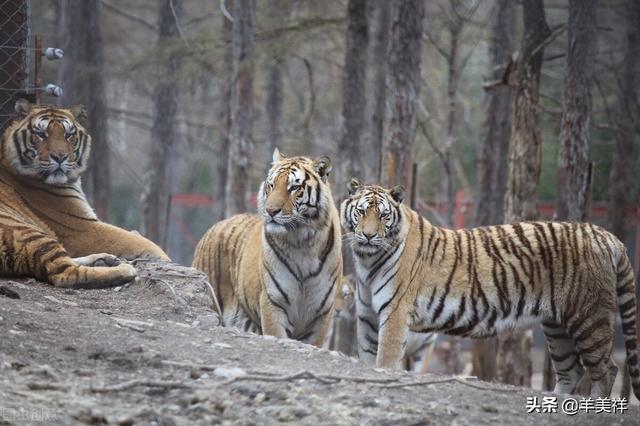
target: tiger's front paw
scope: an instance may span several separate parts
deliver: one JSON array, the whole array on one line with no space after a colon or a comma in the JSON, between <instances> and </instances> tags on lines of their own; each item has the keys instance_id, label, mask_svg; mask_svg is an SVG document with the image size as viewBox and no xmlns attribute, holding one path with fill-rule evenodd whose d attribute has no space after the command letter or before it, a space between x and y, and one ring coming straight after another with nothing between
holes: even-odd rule
<instances>
[{"instance_id":1,"label":"tiger's front paw","mask_svg":"<svg viewBox=\"0 0 640 426\"><path fill-rule=\"evenodd\" d=\"M120 265L121 263L120 259L116 256L106 253L99 253L73 259L78 264L82 266L97 267L112 267Z\"/></svg>"}]
</instances>

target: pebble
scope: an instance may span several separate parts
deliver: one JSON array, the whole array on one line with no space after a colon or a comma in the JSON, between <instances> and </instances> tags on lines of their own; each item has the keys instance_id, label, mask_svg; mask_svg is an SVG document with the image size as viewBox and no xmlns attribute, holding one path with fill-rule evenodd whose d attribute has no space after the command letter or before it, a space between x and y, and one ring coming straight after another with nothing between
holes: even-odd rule
<instances>
[{"instance_id":1,"label":"pebble","mask_svg":"<svg viewBox=\"0 0 640 426\"><path fill-rule=\"evenodd\" d=\"M244 376L247 374L245 370L237 367L219 367L213 370L213 375L220 377L227 379Z\"/></svg>"},{"instance_id":2,"label":"pebble","mask_svg":"<svg viewBox=\"0 0 640 426\"><path fill-rule=\"evenodd\" d=\"M218 342L219 343L214 343L213 346L221 348L232 348L232 345L226 343L222 343Z\"/></svg>"},{"instance_id":3,"label":"pebble","mask_svg":"<svg viewBox=\"0 0 640 426\"><path fill-rule=\"evenodd\" d=\"M63 301L54 297L54 296L47 295L43 297L52 302L59 304L63 304Z\"/></svg>"},{"instance_id":4,"label":"pebble","mask_svg":"<svg viewBox=\"0 0 640 426\"><path fill-rule=\"evenodd\" d=\"M206 344L208 344L212 343L212 339L210 338L207 338L203 339L203 342Z\"/></svg>"},{"instance_id":5,"label":"pebble","mask_svg":"<svg viewBox=\"0 0 640 426\"><path fill-rule=\"evenodd\" d=\"M255 397L254 399L255 403L259 404L266 400L266 394L263 392L259 392Z\"/></svg>"}]
</instances>

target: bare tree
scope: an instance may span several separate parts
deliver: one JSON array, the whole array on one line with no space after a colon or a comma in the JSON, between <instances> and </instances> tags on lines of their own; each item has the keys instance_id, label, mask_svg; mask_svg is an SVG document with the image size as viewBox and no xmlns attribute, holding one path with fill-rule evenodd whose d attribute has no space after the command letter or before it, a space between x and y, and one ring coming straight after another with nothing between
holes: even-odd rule
<instances>
[{"instance_id":1,"label":"bare tree","mask_svg":"<svg viewBox=\"0 0 640 426\"><path fill-rule=\"evenodd\" d=\"M147 237L166 248L166 242L173 176L170 158L177 154L175 146L178 135L176 127L176 120L178 100L178 86L179 60L175 52L179 34L178 19L181 9L180 0L163 0L159 8L159 34L156 47L159 58L160 75L152 96L155 110L151 132L151 148L147 188L143 197L143 231Z\"/></svg>"},{"instance_id":2,"label":"bare tree","mask_svg":"<svg viewBox=\"0 0 640 426\"><path fill-rule=\"evenodd\" d=\"M370 146L372 146L372 169L368 180L382 181L382 164L386 95L386 80L388 40L390 21L390 2L386 0L369 0L372 5L374 24L370 26L371 50L370 66L373 70L373 77L371 87L367 92L370 96L369 100L371 112L369 127Z\"/></svg>"},{"instance_id":3,"label":"bare tree","mask_svg":"<svg viewBox=\"0 0 640 426\"><path fill-rule=\"evenodd\" d=\"M511 90L509 85L501 85L487 91L484 102L485 117L478 152L477 187L476 207L474 221L475 226L483 226L501 223L503 215L504 197L506 185L507 155L511 130ZM491 23L491 35L489 49L489 71L492 80L498 79L508 65L514 48L515 19L514 4L512 0L501 0L494 5ZM473 374L483 380L492 381L496 375L497 338L473 339L472 348L472 356Z\"/></svg>"},{"instance_id":4,"label":"bare tree","mask_svg":"<svg viewBox=\"0 0 640 426\"><path fill-rule=\"evenodd\" d=\"M558 220L584 221L588 213L588 206L590 197L591 167L589 157L590 144L591 92L596 36L596 0L569 0L569 8L567 65L564 83L563 113L561 122L557 172L556 215Z\"/></svg>"},{"instance_id":5,"label":"bare tree","mask_svg":"<svg viewBox=\"0 0 640 426\"><path fill-rule=\"evenodd\" d=\"M282 60L282 54L279 50L279 44L277 39L275 39L267 45L267 56L265 70L266 83L265 110L267 125L266 133L267 135L267 142L269 149L268 153L273 152L276 147L280 147L282 142L283 91ZM282 22L286 17L287 8L283 1L273 0L268 0L267 4L266 19L269 31L275 30L278 22ZM265 172L270 168L270 162L265 165Z\"/></svg>"},{"instance_id":6,"label":"bare tree","mask_svg":"<svg viewBox=\"0 0 640 426\"><path fill-rule=\"evenodd\" d=\"M219 137L216 150L217 152L217 164L215 176L215 181L213 184L214 191L213 195L214 199L214 217L217 222L225 217L227 200L226 195L226 186L228 174L229 158L230 133L231 129L231 96L233 72L233 56L231 40L232 28L232 24L228 17L222 15L222 35L225 45L222 64L221 91L221 96L218 114L218 120Z\"/></svg>"},{"instance_id":7,"label":"bare tree","mask_svg":"<svg viewBox=\"0 0 640 426\"><path fill-rule=\"evenodd\" d=\"M87 109L89 120L86 125L93 139L88 169L83 178L83 187L97 215L103 220L109 220L109 201L111 189L110 159L111 155L108 140L108 126L103 71L105 65L101 30L100 3L96 1L63 0L63 21L71 24L65 25L64 44L65 57L61 64L61 72L64 94L59 103L66 106L78 103L84 104Z\"/></svg>"},{"instance_id":8,"label":"bare tree","mask_svg":"<svg viewBox=\"0 0 640 426\"><path fill-rule=\"evenodd\" d=\"M416 107L420 89L421 40L425 8L424 0L392 0L391 4L390 45L389 43L386 83L387 87L387 108L385 120L384 139L385 164L384 183L388 185L403 185L407 188L411 187L413 167L413 149L416 127Z\"/></svg>"},{"instance_id":9,"label":"bare tree","mask_svg":"<svg viewBox=\"0 0 640 426\"><path fill-rule=\"evenodd\" d=\"M523 0L524 33L519 57L515 66L515 74L511 77L513 81L512 106L512 120L511 141L509 151L509 173L505 206L505 222L536 219L538 215L537 202L537 188L540 174L541 160L541 140L538 115L539 85L545 44L551 35L545 16L543 0ZM531 331L505 334L499 339L498 362L498 376L501 381L508 383L529 386L531 378L530 350L531 346Z\"/></svg>"},{"instance_id":10,"label":"bare tree","mask_svg":"<svg viewBox=\"0 0 640 426\"><path fill-rule=\"evenodd\" d=\"M638 57L640 50L640 2L629 0L625 2L625 39L623 61L618 82L617 102L613 119L615 123L615 142L613 153L610 180L610 197L609 220L610 228L617 237L624 241L626 236L625 229L625 219L627 208L633 201L631 182L633 178L632 169L637 152L634 148L634 123L637 123L639 111L634 108L634 95L638 82Z\"/></svg>"},{"instance_id":11,"label":"bare tree","mask_svg":"<svg viewBox=\"0 0 640 426\"><path fill-rule=\"evenodd\" d=\"M342 190L348 180L353 176L363 180L364 166L362 147L362 141L365 122L366 100L365 94L368 38L367 0L349 0L347 10L347 19L345 65L343 84L342 112L343 122L343 130L341 140L338 146L338 156L341 160L338 188Z\"/></svg>"},{"instance_id":12,"label":"bare tree","mask_svg":"<svg viewBox=\"0 0 640 426\"><path fill-rule=\"evenodd\" d=\"M247 211L249 207L249 201L251 186L250 172L253 147L252 134L254 107L253 85L254 73L254 36L255 0L234 0L232 34L233 70L231 101L231 124L229 161L226 188L226 216Z\"/></svg>"},{"instance_id":13,"label":"bare tree","mask_svg":"<svg viewBox=\"0 0 640 426\"><path fill-rule=\"evenodd\" d=\"M634 132L634 124L640 120L640 110L634 107L635 93L638 82L638 56L640 52L640 2L633 0L627 0L624 5L625 18L625 33L623 61L617 85L618 90L617 101L613 118L615 125L615 143L613 149L612 164L609 182L610 188L609 225L611 230L621 241L625 241L627 234L625 227L625 223L628 207L633 204L632 187L633 179L637 179L633 171L633 166L636 162L639 150L634 147L636 136ZM622 397L628 398L630 394L630 375L626 366L623 370L623 386L621 392Z\"/></svg>"}]
</instances>

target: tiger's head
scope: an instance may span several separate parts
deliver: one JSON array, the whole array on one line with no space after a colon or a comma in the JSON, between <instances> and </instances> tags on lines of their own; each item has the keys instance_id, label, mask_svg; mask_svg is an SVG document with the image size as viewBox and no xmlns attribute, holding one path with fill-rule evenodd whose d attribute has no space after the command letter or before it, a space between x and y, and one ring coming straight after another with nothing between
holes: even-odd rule
<instances>
[{"instance_id":1,"label":"tiger's head","mask_svg":"<svg viewBox=\"0 0 640 426\"><path fill-rule=\"evenodd\" d=\"M333 202L327 180L332 167L329 157L322 157L315 159L304 157L285 157L276 149L273 154L273 164L265 181L261 183L258 195L258 212L264 219L266 232L278 234L302 227L313 227L319 221L325 220Z\"/></svg>"},{"instance_id":2,"label":"tiger's head","mask_svg":"<svg viewBox=\"0 0 640 426\"><path fill-rule=\"evenodd\" d=\"M340 214L343 227L350 233L353 249L355 254L362 257L371 256L382 250L388 250L398 244L401 237L400 233L402 222L402 216L400 205L403 199L404 189L400 186L388 189L375 185L363 185L356 179L352 179L348 185L349 197L342 202Z\"/></svg>"},{"instance_id":3,"label":"tiger's head","mask_svg":"<svg viewBox=\"0 0 640 426\"><path fill-rule=\"evenodd\" d=\"M2 142L2 158L7 160L7 166L12 168L14 172L21 176L37 179L51 185L63 185L75 182L86 168L90 151L91 138L82 125L87 117L86 109L81 104L66 109L48 105L38 105L30 104L26 99L21 99L16 102L15 109L19 116L5 133Z\"/></svg>"}]
</instances>

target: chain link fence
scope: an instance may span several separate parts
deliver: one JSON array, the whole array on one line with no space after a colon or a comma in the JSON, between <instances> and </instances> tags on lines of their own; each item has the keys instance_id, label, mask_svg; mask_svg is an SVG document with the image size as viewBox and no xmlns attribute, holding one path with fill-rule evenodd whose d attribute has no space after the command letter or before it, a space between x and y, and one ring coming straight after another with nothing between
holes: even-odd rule
<instances>
[{"instance_id":1,"label":"chain link fence","mask_svg":"<svg viewBox=\"0 0 640 426\"><path fill-rule=\"evenodd\" d=\"M29 0L0 0L0 132L3 132L15 116L14 107L16 99L25 96L29 86L29 62L32 49L30 45Z\"/></svg>"}]
</instances>

